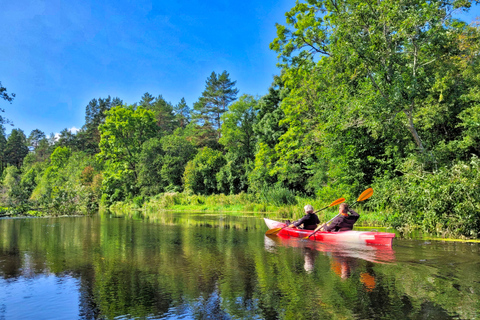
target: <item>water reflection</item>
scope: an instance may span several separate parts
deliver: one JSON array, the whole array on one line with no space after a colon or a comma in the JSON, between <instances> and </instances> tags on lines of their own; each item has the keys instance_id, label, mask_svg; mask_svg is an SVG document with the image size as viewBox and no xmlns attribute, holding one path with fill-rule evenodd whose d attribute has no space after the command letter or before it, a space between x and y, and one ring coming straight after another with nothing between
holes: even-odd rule
<instances>
[{"instance_id":1,"label":"water reflection","mask_svg":"<svg viewBox=\"0 0 480 320\"><path fill-rule=\"evenodd\" d=\"M265 235L264 241L265 247L268 251L275 251L275 247L279 246L301 248L307 249L314 251L322 252L338 258L354 258L377 263L391 263L395 262L395 251L391 247L385 246L368 245L353 243L327 243L300 239L295 237L291 237L282 235Z\"/></svg>"},{"instance_id":2,"label":"water reflection","mask_svg":"<svg viewBox=\"0 0 480 320\"><path fill-rule=\"evenodd\" d=\"M266 249L270 252L275 252L275 248L278 246L300 248L304 257L304 268L307 273L313 273L315 266L315 261L320 253L330 258L330 269L343 280L349 279L358 265L357 259L378 263L391 263L395 262L395 256L394 251L391 247L353 244L338 244L324 243L305 240L293 237L272 235L265 235L264 241ZM364 286L366 292L372 292L376 285L375 275L367 271L360 273L359 277L360 281Z\"/></svg>"},{"instance_id":3,"label":"water reflection","mask_svg":"<svg viewBox=\"0 0 480 320\"><path fill-rule=\"evenodd\" d=\"M446 319L454 318L471 319L480 317L480 269L479 246L416 241L395 241L393 249L377 246L331 244L278 237L264 237L265 227L262 219L254 218L167 214L150 221L119 219L104 217L57 219L0 220L0 319L112 319L116 318L205 319ZM21 295L27 288L37 288L29 294Z\"/></svg>"}]
</instances>

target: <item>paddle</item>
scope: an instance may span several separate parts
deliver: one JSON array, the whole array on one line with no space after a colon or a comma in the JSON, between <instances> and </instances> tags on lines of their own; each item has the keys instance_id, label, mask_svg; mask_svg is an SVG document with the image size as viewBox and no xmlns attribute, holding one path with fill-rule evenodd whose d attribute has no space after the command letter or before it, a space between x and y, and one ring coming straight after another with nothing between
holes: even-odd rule
<instances>
[{"instance_id":1,"label":"paddle","mask_svg":"<svg viewBox=\"0 0 480 320\"><path fill-rule=\"evenodd\" d=\"M352 205L351 207L357 203L365 200L369 198L373 195L373 189L371 188L369 188L365 190ZM323 225L321 225L315 229L311 234L303 238L304 239L308 239L323 227ZM338 216L338 215L326 222L327 225Z\"/></svg>"},{"instance_id":2,"label":"paddle","mask_svg":"<svg viewBox=\"0 0 480 320\"><path fill-rule=\"evenodd\" d=\"M329 205L325 207L314 212L315 213L317 213L325 209L339 204L345 201L345 198L340 198L336 200ZM288 225L285 226L280 228L275 228L267 230L265 234L268 235L272 235L276 234L281 230L287 227Z\"/></svg>"}]
</instances>

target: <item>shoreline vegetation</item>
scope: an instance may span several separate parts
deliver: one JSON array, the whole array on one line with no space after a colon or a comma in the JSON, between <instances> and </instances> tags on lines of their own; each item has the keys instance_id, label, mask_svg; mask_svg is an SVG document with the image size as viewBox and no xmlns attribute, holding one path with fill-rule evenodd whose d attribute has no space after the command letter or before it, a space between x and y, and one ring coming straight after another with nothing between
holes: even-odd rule
<instances>
[{"instance_id":1,"label":"shoreline vegetation","mask_svg":"<svg viewBox=\"0 0 480 320\"><path fill-rule=\"evenodd\" d=\"M301 218L305 203L320 208L341 197L351 204L368 186L374 189L374 196L354 208L361 214L360 224L392 228L406 235L413 232L462 239L480 239L480 21L469 24L456 18L455 12L472 8L480 2L471 0L420 1L409 3L343 0L333 7L330 1L296 1L283 24L276 24L277 35L269 47L278 54L279 74L274 76L271 85L261 97L239 92L228 71L208 75L202 95L190 107L183 98L176 104L146 92L135 104L127 105L118 97L92 99L85 108L85 123L76 134L64 129L57 138L36 129L27 137L21 129L15 129L7 136L0 116L0 162L1 168L0 215L91 215L103 210L126 215L135 210L152 217L163 210L222 212L234 215L249 212L254 215L293 220ZM337 215L333 207L319 214L323 221ZM14 103L13 95L3 95L3 99Z\"/></svg>"}]
</instances>

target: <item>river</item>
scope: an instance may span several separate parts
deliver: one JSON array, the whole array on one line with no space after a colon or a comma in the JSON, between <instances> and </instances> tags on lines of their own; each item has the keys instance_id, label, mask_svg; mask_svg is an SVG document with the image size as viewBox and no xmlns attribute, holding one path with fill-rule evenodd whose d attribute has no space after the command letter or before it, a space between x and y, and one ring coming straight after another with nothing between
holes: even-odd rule
<instances>
[{"instance_id":1,"label":"river","mask_svg":"<svg viewBox=\"0 0 480 320\"><path fill-rule=\"evenodd\" d=\"M356 246L335 246L309 241L265 236L266 226L261 218L198 214L168 213L153 219L129 219L106 216L55 218L0 219L0 320L23 319L395 319L480 319L480 247L478 243L445 242L395 238L392 248Z\"/></svg>"}]
</instances>

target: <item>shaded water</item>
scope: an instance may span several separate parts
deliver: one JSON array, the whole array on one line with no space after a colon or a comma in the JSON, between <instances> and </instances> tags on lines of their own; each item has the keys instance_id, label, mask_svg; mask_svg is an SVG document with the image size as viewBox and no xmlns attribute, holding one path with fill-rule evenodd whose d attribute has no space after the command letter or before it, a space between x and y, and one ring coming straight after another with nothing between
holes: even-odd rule
<instances>
[{"instance_id":1,"label":"shaded water","mask_svg":"<svg viewBox=\"0 0 480 320\"><path fill-rule=\"evenodd\" d=\"M0 219L0 319L128 319L132 318L165 319L468 319L480 318L480 248L477 244L395 239L393 248L354 246L335 246L309 241L265 236L266 227L260 218L174 214L167 214L156 220L132 220L120 218L99 217L28 219Z\"/></svg>"}]
</instances>

